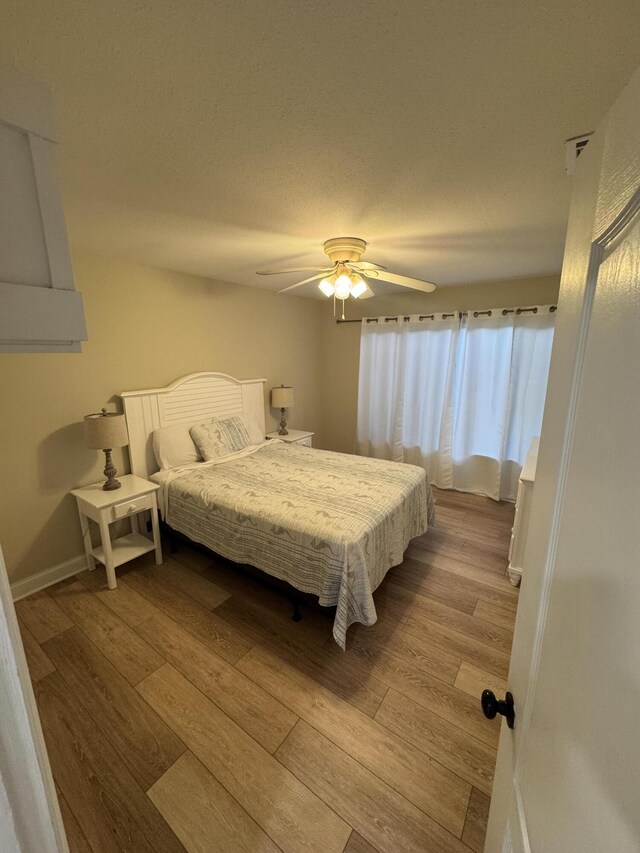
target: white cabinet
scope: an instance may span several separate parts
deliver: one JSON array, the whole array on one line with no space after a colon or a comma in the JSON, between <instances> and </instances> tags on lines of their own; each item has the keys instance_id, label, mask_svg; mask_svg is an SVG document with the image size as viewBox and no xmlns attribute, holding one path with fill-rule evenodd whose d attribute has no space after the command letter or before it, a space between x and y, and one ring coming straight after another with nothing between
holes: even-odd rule
<instances>
[{"instance_id":1,"label":"white cabinet","mask_svg":"<svg viewBox=\"0 0 640 853\"><path fill-rule=\"evenodd\" d=\"M0 235L0 352L71 352L80 350L80 341L87 339L82 297L75 289L56 165L56 136L51 98L45 88L11 71L1 70L0 75Z\"/></svg>"},{"instance_id":2,"label":"white cabinet","mask_svg":"<svg viewBox=\"0 0 640 853\"><path fill-rule=\"evenodd\" d=\"M529 517L536 471L539 443L539 437L535 437L532 442L519 478L514 521L509 552L509 562L508 571L510 580L513 585L519 586L523 572L524 553L529 524Z\"/></svg>"}]
</instances>

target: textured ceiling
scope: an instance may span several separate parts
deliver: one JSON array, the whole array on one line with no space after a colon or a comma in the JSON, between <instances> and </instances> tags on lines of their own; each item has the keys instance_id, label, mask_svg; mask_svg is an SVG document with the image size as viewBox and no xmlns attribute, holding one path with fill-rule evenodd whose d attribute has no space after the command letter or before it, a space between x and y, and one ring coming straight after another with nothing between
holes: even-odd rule
<instances>
[{"instance_id":1,"label":"textured ceiling","mask_svg":"<svg viewBox=\"0 0 640 853\"><path fill-rule=\"evenodd\" d=\"M157 0L2 0L0 64L12 66L49 85L54 93L61 141L60 166L70 235L73 245L223 280L278 289L296 278L258 278L255 269L322 263L322 242L331 236L358 235L370 243L366 256L397 272L449 284L559 272L571 183L564 171L564 139L593 129L635 69L640 32L637 0L570 0L473 2L424 0ZM313 284L300 293L314 295Z\"/></svg>"}]
</instances>

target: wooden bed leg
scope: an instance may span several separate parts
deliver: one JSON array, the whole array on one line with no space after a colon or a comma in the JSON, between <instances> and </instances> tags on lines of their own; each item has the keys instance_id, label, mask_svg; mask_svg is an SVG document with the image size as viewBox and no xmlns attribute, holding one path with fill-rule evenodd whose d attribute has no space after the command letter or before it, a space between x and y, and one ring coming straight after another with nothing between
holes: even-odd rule
<instances>
[{"instance_id":1,"label":"wooden bed leg","mask_svg":"<svg viewBox=\"0 0 640 853\"><path fill-rule=\"evenodd\" d=\"M299 622L302 618L299 607L299 601L294 598L293 601L293 611L292 620L295 622Z\"/></svg>"}]
</instances>

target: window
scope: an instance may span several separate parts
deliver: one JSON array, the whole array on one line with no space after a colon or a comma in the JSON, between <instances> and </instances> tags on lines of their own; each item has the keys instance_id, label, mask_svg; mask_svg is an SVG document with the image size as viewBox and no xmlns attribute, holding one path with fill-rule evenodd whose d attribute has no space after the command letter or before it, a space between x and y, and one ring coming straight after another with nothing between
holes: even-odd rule
<instances>
[{"instance_id":1,"label":"window","mask_svg":"<svg viewBox=\"0 0 640 853\"><path fill-rule=\"evenodd\" d=\"M457 314L362 321L358 414L358 453L423 466L436 486L484 494L496 498L515 499L518 476L532 438L540 433L553 335L555 306L539 306L529 309L496 309L473 312L460 321Z\"/></svg>"}]
</instances>

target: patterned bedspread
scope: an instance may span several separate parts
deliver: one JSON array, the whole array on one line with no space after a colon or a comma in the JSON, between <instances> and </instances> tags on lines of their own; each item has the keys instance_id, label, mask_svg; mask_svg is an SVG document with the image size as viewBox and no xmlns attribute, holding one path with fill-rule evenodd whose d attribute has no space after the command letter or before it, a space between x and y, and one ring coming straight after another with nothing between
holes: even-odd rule
<instances>
[{"instance_id":1,"label":"patterned bedspread","mask_svg":"<svg viewBox=\"0 0 640 853\"><path fill-rule=\"evenodd\" d=\"M312 449L273 441L259 447L256 452L219 464L204 463L174 472L165 482L165 518L170 526L228 559L256 567L318 597L321 605L337 607L333 631L334 640L344 649L347 629L354 621L372 625L377 619L372 593L382 581L389 568L400 563L410 540L423 533L433 521L433 498L424 470L415 466Z\"/></svg>"}]
</instances>

